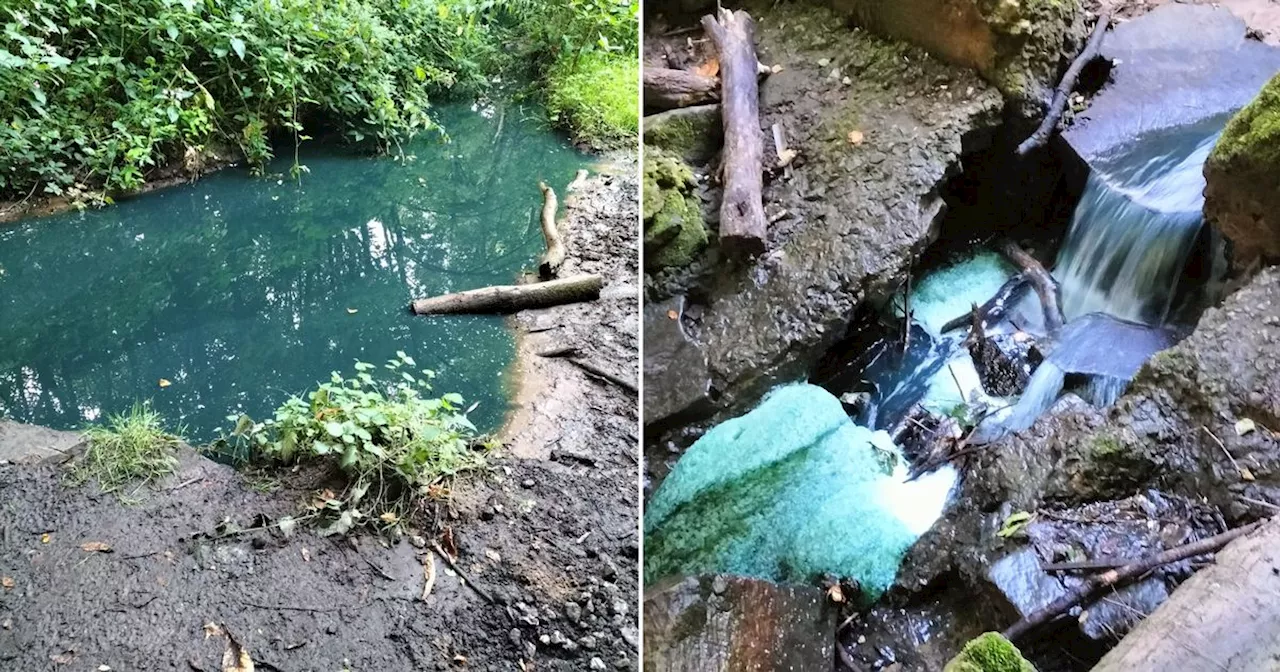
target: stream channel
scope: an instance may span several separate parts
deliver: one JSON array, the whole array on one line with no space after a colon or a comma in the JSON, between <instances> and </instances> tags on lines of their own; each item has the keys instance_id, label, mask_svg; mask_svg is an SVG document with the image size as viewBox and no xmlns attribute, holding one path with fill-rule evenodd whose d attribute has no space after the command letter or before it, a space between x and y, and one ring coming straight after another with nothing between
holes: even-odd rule
<instances>
[{"instance_id":1,"label":"stream channel","mask_svg":"<svg viewBox=\"0 0 1280 672\"><path fill-rule=\"evenodd\" d=\"M0 417L62 429L80 428L146 400L190 441L208 442L230 427L228 415L267 416L291 394L302 394L338 370L349 375L356 360L380 364L401 350L436 372L436 393L455 392L478 405L470 417L481 431L497 430L508 410L515 335L500 316L413 317L405 308L412 298L512 282L522 270L532 269L541 250L539 179L562 189L591 159L546 126L538 110L517 105L469 103L439 106L433 114L448 136L432 133L403 148L410 159L365 155L323 144L304 146L299 160L309 169L297 183L287 176L292 157L280 156L260 178L234 168L204 177L193 184L132 198L107 208L62 214L0 228Z\"/></svg>"},{"instance_id":2,"label":"stream channel","mask_svg":"<svg viewBox=\"0 0 1280 672\"><path fill-rule=\"evenodd\" d=\"M1050 270L1057 282L1066 325L1050 332L1038 298L1016 268L995 251L979 245L923 272L906 302L900 294L886 306L882 322L901 323L904 304L910 308L909 337L899 333L875 343L855 375L820 381L827 390L805 383L776 387L753 411L709 429L685 454L655 493L646 512L646 582L673 575L734 573L784 582L810 583L825 575L854 578L871 600L891 584L904 553L944 512L960 474L947 460L894 444L909 413L923 408L934 422L953 419L966 428L964 444L981 445L1028 427L1068 391L1100 407L1114 403L1144 361L1188 332L1215 283L1185 278L1191 260L1201 270L1222 254L1202 231L1203 164L1226 120L1220 116L1196 125L1143 136L1095 163ZM964 343L971 325L943 328L998 295L1004 297L985 314L984 332L1007 347L1021 380L1018 391L996 392Z\"/></svg>"}]
</instances>

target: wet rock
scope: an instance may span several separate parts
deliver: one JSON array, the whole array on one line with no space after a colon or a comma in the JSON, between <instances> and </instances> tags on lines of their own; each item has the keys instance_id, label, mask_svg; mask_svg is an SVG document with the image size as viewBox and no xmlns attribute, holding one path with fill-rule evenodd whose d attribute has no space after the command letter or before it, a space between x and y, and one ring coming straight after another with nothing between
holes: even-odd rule
<instances>
[{"instance_id":1,"label":"wet rock","mask_svg":"<svg viewBox=\"0 0 1280 672\"><path fill-rule=\"evenodd\" d=\"M682 323L685 304L684 297L678 296L659 303L647 302L644 308L645 345L644 370L644 424L649 425L675 421L683 416L703 414L710 406L709 392L711 384L706 355L701 346L688 337Z\"/></svg>"},{"instance_id":2,"label":"wet rock","mask_svg":"<svg viewBox=\"0 0 1280 672\"><path fill-rule=\"evenodd\" d=\"M776 122L799 157L790 167L791 177L771 180L765 188L766 211L785 215L770 225L767 253L739 267L722 267L710 252L684 271L655 274L648 281L651 298L679 294L694 295L705 309L689 334L705 345L718 408L746 409L777 383L800 378L844 333L860 303L887 299L900 285L905 271L935 236L944 205L940 187L957 169L961 153L986 147L1000 119L1000 93L968 69L942 63L915 47L878 38L868 32L842 30L843 17L815 3L773 3L751 8L758 18L757 38L761 61L786 66L761 82L761 128L770 130ZM833 86L825 80L833 66L852 76L850 86ZM944 75L951 83L945 91L931 84ZM831 59L827 69L816 65L821 58Z\"/></svg>"},{"instance_id":3,"label":"wet rock","mask_svg":"<svg viewBox=\"0 0 1280 672\"><path fill-rule=\"evenodd\" d=\"M1251 269L1259 264L1280 261L1280 189L1275 188L1276 176L1280 174L1280 73L1263 88L1254 100L1231 119L1206 163L1205 217L1230 241L1233 266L1239 269Z\"/></svg>"},{"instance_id":4,"label":"wet rock","mask_svg":"<svg viewBox=\"0 0 1280 672\"><path fill-rule=\"evenodd\" d=\"M1024 119L1039 116L1048 104L1064 63L1073 57L1084 37L1083 13L1079 0L1033 0L988 2L973 0L834 0L833 5L860 24L877 32L922 46L933 54L952 63L973 68L998 87Z\"/></svg>"},{"instance_id":5,"label":"wet rock","mask_svg":"<svg viewBox=\"0 0 1280 672\"><path fill-rule=\"evenodd\" d=\"M707 244L707 234L701 214L701 204L695 192L697 184L690 168L680 159L665 155L655 150L648 150L644 162L643 205L645 265L651 269L688 265Z\"/></svg>"},{"instance_id":6,"label":"wet rock","mask_svg":"<svg viewBox=\"0 0 1280 672\"><path fill-rule=\"evenodd\" d=\"M80 433L54 430L34 425L24 424L6 420L0 420L0 462L20 464L37 462L47 459L60 459L75 447L83 442Z\"/></svg>"},{"instance_id":7,"label":"wet rock","mask_svg":"<svg viewBox=\"0 0 1280 672\"><path fill-rule=\"evenodd\" d=\"M645 514L646 582L674 575L725 572L804 584L825 575L853 578L872 600L892 581L903 553L942 508L953 476L944 470L905 484L905 468L892 466L900 457L886 434L852 424L837 398L818 386L802 384L777 388L752 412L714 427L687 451L650 501Z\"/></svg>"},{"instance_id":8,"label":"wet rock","mask_svg":"<svg viewBox=\"0 0 1280 672\"><path fill-rule=\"evenodd\" d=\"M719 105L703 105L676 109L645 117L643 121L643 139L646 146L660 149L689 163L703 163L714 157L720 148L723 137L721 114Z\"/></svg>"},{"instance_id":9,"label":"wet rock","mask_svg":"<svg viewBox=\"0 0 1280 672\"><path fill-rule=\"evenodd\" d=\"M720 595L710 590L711 576L687 578L655 586L646 591L644 606L644 658L646 670L695 670L710 672L755 672L832 669L834 655L832 634L836 626L837 610L826 601L821 590L815 587L779 586L762 580L728 576L726 590Z\"/></svg>"},{"instance_id":10,"label":"wet rock","mask_svg":"<svg viewBox=\"0 0 1280 672\"><path fill-rule=\"evenodd\" d=\"M1102 55L1117 64L1111 70L1111 82L1093 98L1080 120L1061 134L1072 152L1089 164L1146 134L1196 124L1229 115L1248 103L1265 83L1280 67L1280 49L1246 38L1246 24L1228 10L1207 5L1168 3L1142 16L1116 26L1102 44Z\"/></svg>"}]
</instances>

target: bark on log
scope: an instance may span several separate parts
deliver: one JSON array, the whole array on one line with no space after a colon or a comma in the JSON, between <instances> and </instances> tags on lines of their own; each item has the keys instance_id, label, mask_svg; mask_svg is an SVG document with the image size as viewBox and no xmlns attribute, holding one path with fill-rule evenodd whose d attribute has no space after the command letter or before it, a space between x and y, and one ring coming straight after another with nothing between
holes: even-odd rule
<instances>
[{"instance_id":1,"label":"bark on log","mask_svg":"<svg viewBox=\"0 0 1280 672\"><path fill-rule=\"evenodd\" d=\"M1028 290L1029 283L1024 274L1020 273L1006 282L993 296L978 309L983 323L988 326L998 322L1003 318L1008 308L1018 303ZM972 319L972 312L967 312L946 323L942 328L940 333L946 333L970 323Z\"/></svg>"},{"instance_id":2,"label":"bark on log","mask_svg":"<svg viewBox=\"0 0 1280 672\"><path fill-rule=\"evenodd\" d=\"M1233 672L1273 669L1280 655L1280 580L1277 576L1277 552L1280 547L1280 522L1272 521L1255 534L1234 541L1219 553L1213 566L1201 570L1180 586L1166 602L1134 629L1093 668L1093 672L1153 672L1169 670L1219 670Z\"/></svg>"},{"instance_id":3,"label":"bark on log","mask_svg":"<svg viewBox=\"0 0 1280 672\"><path fill-rule=\"evenodd\" d=\"M762 200L763 179L762 175L763 141L758 108L758 65L754 44L754 22L746 12L720 9L717 15L704 16L701 23L719 54L722 89L721 93L724 140L722 169L724 186L719 225L721 246L731 255L742 256L763 253L765 249L766 223Z\"/></svg>"},{"instance_id":4,"label":"bark on log","mask_svg":"<svg viewBox=\"0 0 1280 672\"><path fill-rule=\"evenodd\" d=\"M544 281L556 276L566 257L566 250L563 239L556 224L556 216L558 205L557 198L554 190L543 182L539 182L539 187L543 194L544 203L541 215L541 227L546 243L546 252L542 255L539 265L539 275Z\"/></svg>"},{"instance_id":5,"label":"bark on log","mask_svg":"<svg viewBox=\"0 0 1280 672\"><path fill-rule=\"evenodd\" d=\"M646 109L674 109L718 101L720 83L717 78L700 75L690 71L667 68L646 67L643 71L643 104Z\"/></svg>"},{"instance_id":6,"label":"bark on log","mask_svg":"<svg viewBox=\"0 0 1280 672\"><path fill-rule=\"evenodd\" d=\"M583 274L566 278L524 285L492 286L435 297L414 300L411 305L412 311L420 315L435 314L482 313L509 313L531 308L539 308L598 299L603 283L602 275Z\"/></svg>"},{"instance_id":7,"label":"bark on log","mask_svg":"<svg viewBox=\"0 0 1280 672\"><path fill-rule=\"evenodd\" d=\"M1058 297L1058 285L1049 272L1033 257L1012 241L1006 241L1000 245L1000 251L1013 263L1019 267L1038 295L1044 313L1046 330L1051 333L1062 327L1064 320Z\"/></svg>"},{"instance_id":8,"label":"bark on log","mask_svg":"<svg viewBox=\"0 0 1280 672\"><path fill-rule=\"evenodd\" d=\"M1160 566L1217 551L1235 539L1249 534L1264 526L1263 521L1248 525L1205 539L1167 550L1138 562L1092 576L1076 589L1022 619L1003 632L1004 636L1012 641L1024 636L1036 628L1064 614L1073 607L1093 597L1107 589L1124 585Z\"/></svg>"},{"instance_id":9,"label":"bark on log","mask_svg":"<svg viewBox=\"0 0 1280 672\"><path fill-rule=\"evenodd\" d=\"M1053 134L1064 113L1067 102L1078 78L1085 65L1097 57L1110 19L1109 10L1099 15L1093 31L1084 49L1070 65L1055 92L1045 117L1035 132L1017 147L1016 152L1017 156L1023 156L1044 145Z\"/></svg>"}]
</instances>

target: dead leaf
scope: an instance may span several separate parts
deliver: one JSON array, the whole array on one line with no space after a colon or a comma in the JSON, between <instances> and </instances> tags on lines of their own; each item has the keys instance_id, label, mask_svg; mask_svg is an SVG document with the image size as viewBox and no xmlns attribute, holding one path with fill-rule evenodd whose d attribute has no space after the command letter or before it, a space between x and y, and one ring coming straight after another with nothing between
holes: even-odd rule
<instances>
[{"instance_id":1,"label":"dead leaf","mask_svg":"<svg viewBox=\"0 0 1280 672\"><path fill-rule=\"evenodd\" d=\"M50 543L51 539L51 533L43 533L40 540L42 544L46 544Z\"/></svg>"},{"instance_id":2,"label":"dead leaf","mask_svg":"<svg viewBox=\"0 0 1280 672\"><path fill-rule=\"evenodd\" d=\"M354 308L347 308L346 310L348 314L354 314L358 313L358 309Z\"/></svg>"},{"instance_id":3,"label":"dead leaf","mask_svg":"<svg viewBox=\"0 0 1280 672\"><path fill-rule=\"evenodd\" d=\"M158 382L159 388L166 388L172 385L172 383L169 379L161 378Z\"/></svg>"},{"instance_id":4,"label":"dead leaf","mask_svg":"<svg viewBox=\"0 0 1280 672\"><path fill-rule=\"evenodd\" d=\"M838 583L837 583L830 586L827 591L827 595L832 602L839 604L844 603L846 600L843 591Z\"/></svg>"},{"instance_id":5,"label":"dead leaf","mask_svg":"<svg viewBox=\"0 0 1280 672\"><path fill-rule=\"evenodd\" d=\"M485 549L484 554L490 559L496 562L501 562L501 557L498 552L491 549Z\"/></svg>"},{"instance_id":6,"label":"dead leaf","mask_svg":"<svg viewBox=\"0 0 1280 672\"><path fill-rule=\"evenodd\" d=\"M393 512L389 511L380 515L379 519L386 523L390 524L394 524L399 522L399 517Z\"/></svg>"},{"instance_id":7,"label":"dead leaf","mask_svg":"<svg viewBox=\"0 0 1280 672\"><path fill-rule=\"evenodd\" d=\"M310 562L310 558L311 559L309 550L307 548L303 547L300 552L302 558L304 562Z\"/></svg>"},{"instance_id":8,"label":"dead leaf","mask_svg":"<svg viewBox=\"0 0 1280 672\"><path fill-rule=\"evenodd\" d=\"M49 658L56 664L63 665L71 663L74 658L74 651L66 651L60 654L52 655Z\"/></svg>"},{"instance_id":9,"label":"dead leaf","mask_svg":"<svg viewBox=\"0 0 1280 672\"><path fill-rule=\"evenodd\" d=\"M247 650L228 633L227 636L228 644L223 656L222 667L222 672L254 672L255 668L254 664Z\"/></svg>"},{"instance_id":10,"label":"dead leaf","mask_svg":"<svg viewBox=\"0 0 1280 672\"><path fill-rule=\"evenodd\" d=\"M856 145L860 145L864 140L864 134L858 130L854 130L849 132L848 136L848 140L850 144Z\"/></svg>"},{"instance_id":11,"label":"dead leaf","mask_svg":"<svg viewBox=\"0 0 1280 672\"><path fill-rule=\"evenodd\" d=\"M428 552L425 556L424 568L425 582L421 600L425 602L431 591L436 580L436 570L434 558L434 553Z\"/></svg>"},{"instance_id":12,"label":"dead leaf","mask_svg":"<svg viewBox=\"0 0 1280 672\"><path fill-rule=\"evenodd\" d=\"M16 584L14 578L7 576L3 576L5 577L0 577L0 586L7 590L10 590L14 588Z\"/></svg>"},{"instance_id":13,"label":"dead leaf","mask_svg":"<svg viewBox=\"0 0 1280 672\"><path fill-rule=\"evenodd\" d=\"M460 654L456 654L452 660L457 664L465 666L468 662L468 658Z\"/></svg>"},{"instance_id":14,"label":"dead leaf","mask_svg":"<svg viewBox=\"0 0 1280 672\"><path fill-rule=\"evenodd\" d=\"M667 317L672 320L678 319L679 315L676 310L669 310L667 313Z\"/></svg>"},{"instance_id":15,"label":"dead leaf","mask_svg":"<svg viewBox=\"0 0 1280 672\"><path fill-rule=\"evenodd\" d=\"M86 552L96 552L109 553L113 551L113 550L107 543L98 541L91 541L83 544L79 547Z\"/></svg>"},{"instance_id":16,"label":"dead leaf","mask_svg":"<svg viewBox=\"0 0 1280 672\"><path fill-rule=\"evenodd\" d=\"M778 167L784 168L790 165L798 155L798 150L788 148L783 150L779 155L778 160Z\"/></svg>"},{"instance_id":17,"label":"dead leaf","mask_svg":"<svg viewBox=\"0 0 1280 672\"><path fill-rule=\"evenodd\" d=\"M1250 470L1246 467L1239 467L1240 478L1244 481L1250 482L1255 481L1255 477Z\"/></svg>"},{"instance_id":18,"label":"dead leaf","mask_svg":"<svg viewBox=\"0 0 1280 672\"><path fill-rule=\"evenodd\" d=\"M718 75L719 69L719 62L717 58L713 57L704 63L693 68L692 72L705 77L714 77Z\"/></svg>"},{"instance_id":19,"label":"dead leaf","mask_svg":"<svg viewBox=\"0 0 1280 672\"><path fill-rule=\"evenodd\" d=\"M220 637L224 635L223 631L216 623L210 622L206 622L202 628L205 634L205 638L206 640L212 637Z\"/></svg>"},{"instance_id":20,"label":"dead leaf","mask_svg":"<svg viewBox=\"0 0 1280 672\"><path fill-rule=\"evenodd\" d=\"M1252 419L1246 418L1235 423L1235 430L1238 436L1243 436L1256 430L1256 424Z\"/></svg>"}]
</instances>

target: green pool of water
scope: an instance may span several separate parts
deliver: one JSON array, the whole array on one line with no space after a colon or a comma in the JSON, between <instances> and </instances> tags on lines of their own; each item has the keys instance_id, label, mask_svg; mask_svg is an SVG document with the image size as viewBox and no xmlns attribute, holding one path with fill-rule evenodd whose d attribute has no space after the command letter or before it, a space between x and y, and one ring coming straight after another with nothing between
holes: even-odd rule
<instances>
[{"instance_id":1,"label":"green pool of water","mask_svg":"<svg viewBox=\"0 0 1280 672\"><path fill-rule=\"evenodd\" d=\"M219 436L233 412L264 418L290 394L304 392L336 370L348 372L356 359L380 364L401 349L438 374L436 392L455 391L480 404L470 417L483 430L497 430L509 405L504 375L514 355L514 336L499 316L414 317L405 308L411 298L512 281L522 269L533 269L542 244L537 215L542 200L536 183L543 178L560 191L590 159L542 124L536 109L468 104L437 108L435 117L448 130L448 142L433 136L405 148L415 159L405 162L317 146L303 151L302 161L310 170L298 184L286 175L256 179L241 169L226 170L189 185L135 198L105 209L59 215L0 229L0 414L15 420L68 429L81 427L146 399L190 440L207 441ZM285 174L290 163L281 160L271 168Z\"/></svg>"}]
</instances>

